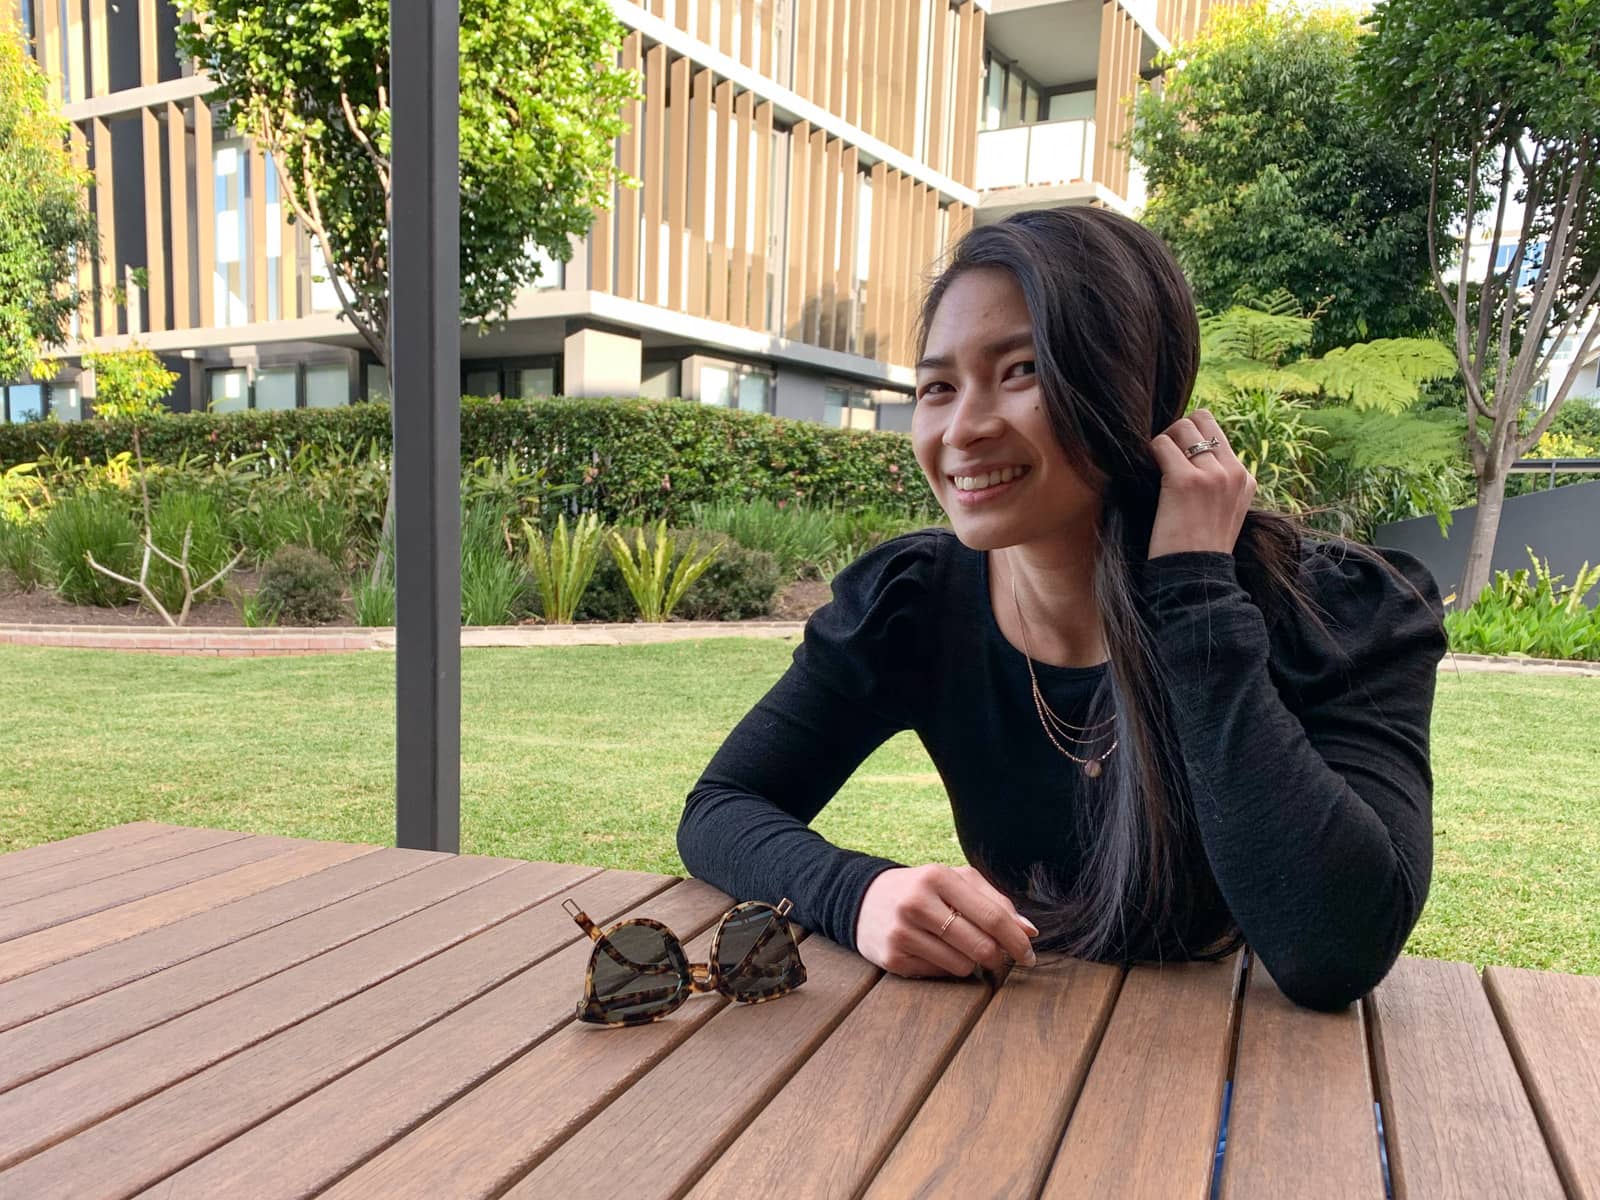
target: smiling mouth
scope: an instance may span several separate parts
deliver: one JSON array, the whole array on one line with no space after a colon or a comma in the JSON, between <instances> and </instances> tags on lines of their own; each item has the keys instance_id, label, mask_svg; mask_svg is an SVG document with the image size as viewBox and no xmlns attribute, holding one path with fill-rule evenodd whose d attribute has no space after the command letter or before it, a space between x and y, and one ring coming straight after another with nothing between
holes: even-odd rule
<instances>
[{"instance_id":1,"label":"smiling mouth","mask_svg":"<svg viewBox=\"0 0 1600 1200\"><path fill-rule=\"evenodd\" d=\"M1017 480L1029 473L1030 468L1026 466L1008 466L979 475L951 475L947 476L958 492L965 494L973 494L986 491Z\"/></svg>"}]
</instances>

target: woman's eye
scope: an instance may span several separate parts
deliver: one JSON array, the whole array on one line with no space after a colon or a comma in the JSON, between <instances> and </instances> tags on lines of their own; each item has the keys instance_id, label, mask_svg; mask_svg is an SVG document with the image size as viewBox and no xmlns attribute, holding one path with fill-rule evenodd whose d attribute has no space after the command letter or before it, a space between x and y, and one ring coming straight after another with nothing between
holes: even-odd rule
<instances>
[{"instance_id":1,"label":"woman's eye","mask_svg":"<svg viewBox=\"0 0 1600 1200\"><path fill-rule=\"evenodd\" d=\"M1025 368L1024 374L1030 376L1036 374L1036 366L1034 362L1030 360L1028 361L1021 361L1014 364L1007 370L1007 378L1017 377L1018 368Z\"/></svg>"},{"instance_id":2,"label":"woman's eye","mask_svg":"<svg viewBox=\"0 0 1600 1200\"><path fill-rule=\"evenodd\" d=\"M933 381L924 385L917 394L918 399L924 399L948 390L948 385L940 381Z\"/></svg>"}]
</instances>

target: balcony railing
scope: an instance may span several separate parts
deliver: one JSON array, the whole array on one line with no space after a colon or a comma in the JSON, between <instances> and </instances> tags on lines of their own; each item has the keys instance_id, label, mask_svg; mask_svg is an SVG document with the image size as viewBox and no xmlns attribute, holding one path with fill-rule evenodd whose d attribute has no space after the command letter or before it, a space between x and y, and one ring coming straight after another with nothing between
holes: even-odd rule
<instances>
[{"instance_id":1,"label":"balcony railing","mask_svg":"<svg viewBox=\"0 0 1600 1200\"><path fill-rule=\"evenodd\" d=\"M980 132L978 136L976 187L981 191L1005 188L1057 185L1091 180L1095 146L1095 124L1093 120L1078 119L1033 124Z\"/></svg>"}]
</instances>

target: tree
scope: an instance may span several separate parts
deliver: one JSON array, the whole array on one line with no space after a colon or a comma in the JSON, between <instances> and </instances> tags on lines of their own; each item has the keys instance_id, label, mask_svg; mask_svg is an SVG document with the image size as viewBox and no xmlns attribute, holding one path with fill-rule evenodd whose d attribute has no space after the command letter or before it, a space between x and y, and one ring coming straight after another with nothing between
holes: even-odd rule
<instances>
[{"instance_id":1,"label":"tree","mask_svg":"<svg viewBox=\"0 0 1600 1200\"><path fill-rule=\"evenodd\" d=\"M459 39L460 99L460 295L463 320L486 323L503 316L520 288L538 281L537 249L562 262L571 260L570 238L588 232L595 207L608 206L614 184L635 182L616 170L613 140L622 132L621 105L639 95L637 75L616 65L624 30L605 0L475 0L462 6ZM388 0L173 0L180 13L194 20L179 27L181 47L216 80L226 119L271 153L290 211L324 249L343 312L385 369L390 364L388 229L391 196ZM393 505L392 488L371 579L381 580Z\"/></svg>"},{"instance_id":2,"label":"tree","mask_svg":"<svg viewBox=\"0 0 1600 1200\"><path fill-rule=\"evenodd\" d=\"M1202 358L1194 389L1195 402L1209 406L1224 425L1240 457L1257 478L1261 504L1293 512L1347 534L1367 535L1379 521L1430 511L1447 521L1462 457L1460 433L1416 412L1427 384L1456 374L1453 352L1433 339L1383 339L1336 348L1317 358L1305 354L1314 342L1314 320L1300 313L1292 297L1279 292L1255 307L1238 307L1201 317Z\"/></svg>"},{"instance_id":3,"label":"tree","mask_svg":"<svg viewBox=\"0 0 1600 1200\"><path fill-rule=\"evenodd\" d=\"M1357 43L1365 39L1354 16L1345 13L1270 11L1260 2L1213 11L1202 34L1157 59L1167 69L1162 91L1145 90L1138 99L1132 149L1145 168L1150 197L1142 218L1176 252L1201 305L1217 311L1286 290L1315 317L1318 350L1363 340L1425 333L1435 321L1427 288L1427 182L1413 155L1373 128L1361 99L1349 92Z\"/></svg>"},{"instance_id":4,"label":"tree","mask_svg":"<svg viewBox=\"0 0 1600 1200\"><path fill-rule=\"evenodd\" d=\"M1358 77L1390 135L1414 147L1426 163L1431 267L1434 288L1451 317L1454 347L1466 393L1466 437L1476 481L1477 507L1457 603L1469 607L1487 585L1509 467L1548 431L1577 378L1577 368L1600 331L1600 320L1590 325L1544 412L1525 430L1520 419L1529 392L1547 372L1560 342L1583 326L1600 293L1600 221L1593 220L1600 187L1600 5L1588 0L1391 0L1375 9L1358 57ZM1486 231L1488 255L1477 273L1465 253L1452 264L1447 234L1453 229ZM1498 262L1503 242L1510 251L1506 264Z\"/></svg>"},{"instance_id":5,"label":"tree","mask_svg":"<svg viewBox=\"0 0 1600 1200\"><path fill-rule=\"evenodd\" d=\"M83 300L75 285L78 262L95 245L95 228L82 199L90 175L75 168L67 151L68 123L53 109L45 77L25 51L21 32L9 21L0 26L0 381L26 377L50 349L64 342L72 315Z\"/></svg>"},{"instance_id":6,"label":"tree","mask_svg":"<svg viewBox=\"0 0 1600 1200\"><path fill-rule=\"evenodd\" d=\"M604 0L478 0L462 6L460 36L461 299L463 320L485 322L503 316L519 289L540 278L534 249L567 262L571 236L584 234L620 177L614 165L613 139L622 132L621 106L639 93L636 75L615 65L624 30ZM380 362L388 365L388 228L390 189L389 18L387 0L175 0L176 8L194 21L179 26L182 49L215 79L226 119L270 153L293 216L323 246L344 313Z\"/></svg>"},{"instance_id":7,"label":"tree","mask_svg":"<svg viewBox=\"0 0 1600 1200\"><path fill-rule=\"evenodd\" d=\"M196 598L222 581L244 556L242 550L211 577L196 584L190 559L193 525L186 526L176 557L156 544L147 475L142 455L140 435L143 424L163 409L163 402L180 376L168 370L150 350L137 346L119 351L85 354L84 366L94 372L96 389L95 418L129 423L138 476L144 521L141 539L143 551L138 579L129 578L99 563L86 551L86 561L93 570L136 589L169 626L184 626ZM176 617L163 605L150 581L152 554L177 572L183 598Z\"/></svg>"}]
</instances>

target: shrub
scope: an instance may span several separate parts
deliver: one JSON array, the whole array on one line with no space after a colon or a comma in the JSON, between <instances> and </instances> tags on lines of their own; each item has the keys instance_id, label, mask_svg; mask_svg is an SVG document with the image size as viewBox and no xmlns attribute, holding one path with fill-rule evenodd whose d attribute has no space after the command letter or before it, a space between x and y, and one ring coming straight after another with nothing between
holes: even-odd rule
<instances>
[{"instance_id":1,"label":"shrub","mask_svg":"<svg viewBox=\"0 0 1600 1200\"><path fill-rule=\"evenodd\" d=\"M133 589L92 569L85 557L91 554L97 563L125 576L134 577L138 571L140 535L123 499L115 493L94 491L65 497L51 507L43 522L40 544L47 571L58 593L69 602L107 607L123 604L135 593Z\"/></svg>"},{"instance_id":2,"label":"shrub","mask_svg":"<svg viewBox=\"0 0 1600 1200\"><path fill-rule=\"evenodd\" d=\"M604 554L606 532L593 514L584 514L569 533L564 515L558 518L556 529L548 540L524 518L522 527L527 546L527 559L536 582L539 608L548 621L570 624Z\"/></svg>"},{"instance_id":3,"label":"shrub","mask_svg":"<svg viewBox=\"0 0 1600 1200\"><path fill-rule=\"evenodd\" d=\"M0 569L9 571L17 585L24 590L31 590L44 580L44 565L39 522L32 520L11 520L0 514Z\"/></svg>"},{"instance_id":4,"label":"shrub","mask_svg":"<svg viewBox=\"0 0 1600 1200\"><path fill-rule=\"evenodd\" d=\"M189 576L192 585L196 587L210 579L227 564L234 554L233 543L224 531L222 519L213 500L203 493L192 491L167 491L154 506L151 522L153 543L165 553L181 561L185 530L190 530ZM185 597L185 586L179 570L153 554L147 584L162 606L174 614L182 607Z\"/></svg>"},{"instance_id":5,"label":"shrub","mask_svg":"<svg viewBox=\"0 0 1600 1200\"><path fill-rule=\"evenodd\" d=\"M395 611L396 599L394 578L386 571L385 577L374 582L368 572L362 571L355 580L353 587L353 602L356 624L363 627L389 627L395 625Z\"/></svg>"},{"instance_id":6,"label":"shrub","mask_svg":"<svg viewBox=\"0 0 1600 1200\"><path fill-rule=\"evenodd\" d=\"M708 550L692 538L681 548L663 520L658 522L648 539L644 531L635 533L632 545L614 530L610 536L612 553L642 620L652 623L668 621L688 589L704 572L721 550L721 544L715 544Z\"/></svg>"},{"instance_id":7,"label":"shrub","mask_svg":"<svg viewBox=\"0 0 1600 1200\"><path fill-rule=\"evenodd\" d=\"M717 555L685 593L674 611L691 620L740 620L766 615L782 582L774 558L765 552L748 550L719 532L690 529L667 531L673 547L667 566L669 572L676 569L690 543L697 543L701 554L709 547L718 547ZM614 556L606 554L597 565L594 576L575 615L578 620L626 622L638 617L638 609ZM655 530L630 527L617 531L632 544L642 532L648 552L655 552Z\"/></svg>"},{"instance_id":8,"label":"shrub","mask_svg":"<svg viewBox=\"0 0 1600 1200\"><path fill-rule=\"evenodd\" d=\"M512 557L507 541L505 517L497 503L479 502L469 506L464 515L461 533L461 583L462 623L469 625L498 625L513 623L527 592L527 577L520 563Z\"/></svg>"},{"instance_id":9,"label":"shrub","mask_svg":"<svg viewBox=\"0 0 1600 1200\"><path fill-rule=\"evenodd\" d=\"M232 534L256 564L265 563L284 545L298 545L314 550L336 565L346 565L351 517L342 503L284 489L273 480L253 489L241 507L231 515Z\"/></svg>"},{"instance_id":10,"label":"shrub","mask_svg":"<svg viewBox=\"0 0 1600 1200\"><path fill-rule=\"evenodd\" d=\"M265 611L276 612L278 619L285 624L300 625L326 624L341 619L344 613L342 578L337 568L322 555L305 547L286 545L278 550L265 566L256 599Z\"/></svg>"},{"instance_id":11,"label":"shrub","mask_svg":"<svg viewBox=\"0 0 1600 1200\"><path fill-rule=\"evenodd\" d=\"M778 569L785 579L819 577L822 563L829 561L838 551L833 514L798 504L786 504L759 498L743 503L696 504L691 507L694 528L725 533L745 548L768 552L775 558Z\"/></svg>"},{"instance_id":12,"label":"shrub","mask_svg":"<svg viewBox=\"0 0 1600 1200\"><path fill-rule=\"evenodd\" d=\"M730 541L723 545L721 551L683 596L678 610L683 617L692 620L743 620L766 616L783 581L775 557L766 551L750 549L736 542ZM705 546L708 537L701 534L701 544Z\"/></svg>"},{"instance_id":13,"label":"shrub","mask_svg":"<svg viewBox=\"0 0 1600 1200\"><path fill-rule=\"evenodd\" d=\"M854 431L677 401L544 399L508 401L470 397L462 401L461 450L464 470L483 458L534 476L543 487L571 489L562 498L567 513L595 512L602 522L613 523L631 513L682 521L695 503L743 503L760 497L823 508L869 505L910 517L933 502L905 434ZM263 469L284 470L310 452L343 470L362 470L364 493L378 489L390 444L390 409L384 404L365 404L343 408L221 414L165 414L143 422L141 447L146 463L175 464L186 455L192 465L265 455ZM0 426L0 467L57 455L100 462L131 445L122 423L89 421ZM359 505L363 515L374 509L370 496Z\"/></svg>"},{"instance_id":14,"label":"shrub","mask_svg":"<svg viewBox=\"0 0 1600 1200\"><path fill-rule=\"evenodd\" d=\"M1528 548L1534 570L1497 571L1494 581L1468 610L1447 612L1445 622L1451 648L1457 652L1595 661L1600 661L1600 609L1585 608L1584 598L1600 579L1600 567L1584 563L1572 587L1558 587L1563 576L1550 574L1548 563L1541 563Z\"/></svg>"}]
</instances>

